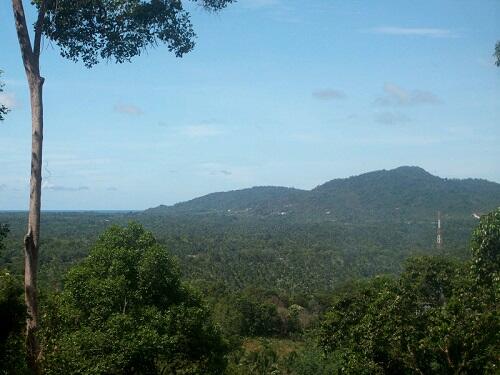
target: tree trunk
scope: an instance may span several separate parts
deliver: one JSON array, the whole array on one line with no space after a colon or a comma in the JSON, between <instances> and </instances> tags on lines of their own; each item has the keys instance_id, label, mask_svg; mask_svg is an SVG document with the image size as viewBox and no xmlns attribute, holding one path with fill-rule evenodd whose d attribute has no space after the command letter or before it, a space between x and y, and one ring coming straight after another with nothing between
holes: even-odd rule
<instances>
[{"instance_id":1,"label":"tree trunk","mask_svg":"<svg viewBox=\"0 0 500 375\"><path fill-rule=\"evenodd\" d=\"M27 309L26 342L27 359L28 365L33 373L39 373L38 366L40 351L36 334L38 329L39 319L37 291L37 278L40 226L42 171L43 116L43 110L42 93L44 78L40 76L39 65L43 19L45 15L46 0L40 0L38 11L38 18L35 26L34 45L32 49L22 0L12 0L15 24L23 62L29 86L32 118L32 139L30 193L28 227L27 233L24 239L25 265L24 279L25 289L25 301Z\"/></svg>"},{"instance_id":2,"label":"tree trunk","mask_svg":"<svg viewBox=\"0 0 500 375\"><path fill-rule=\"evenodd\" d=\"M25 292L25 300L28 314L26 332L26 340L28 360L29 365L33 370L37 372L37 368L38 356L40 352L36 335L39 320L37 290L37 278L40 223L41 199L42 171L43 116L42 90L44 79L39 76L30 78L30 93L32 117L32 140L31 163L30 195L28 229L24 242L25 249L25 272L24 276Z\"/></svg>"}]
</instances>

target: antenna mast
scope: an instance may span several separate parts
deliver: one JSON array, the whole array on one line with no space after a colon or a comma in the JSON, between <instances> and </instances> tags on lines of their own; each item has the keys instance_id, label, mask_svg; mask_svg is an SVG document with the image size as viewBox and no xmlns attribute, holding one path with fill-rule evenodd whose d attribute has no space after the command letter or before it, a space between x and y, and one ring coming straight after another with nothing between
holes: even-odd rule
<instances>
[{"instance_id":1,"label":"antenna mast","mask_svg":"<svg viewBox=\"0 0 500 375\"><path fill-rule=\"evenodd\" d=\"M441 223L441 213L439 210L437 214L438 215L437 222L437 232L436 245L437 249L441 249L443 240L442 241Z\"/></svg>"}]
</instances>

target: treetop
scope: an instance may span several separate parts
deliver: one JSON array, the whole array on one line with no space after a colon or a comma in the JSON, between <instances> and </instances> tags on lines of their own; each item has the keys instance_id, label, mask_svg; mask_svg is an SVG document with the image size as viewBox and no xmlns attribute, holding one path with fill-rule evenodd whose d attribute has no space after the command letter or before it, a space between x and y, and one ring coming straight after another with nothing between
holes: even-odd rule
<instances>
[{"instance_id":1,"label":"treetop","mask_svg":"<svg viewBox=\"0 0 500 375\"><path fill-rule=\"evenodd\" d=\"M60 47L62 56L74 61L82 61L87 67L91 67L102 60L112 60L118 63L128 62L135 56L139 55L149 48L153 48L160 44L166 44L169 50L174 53L177 57L181 57L193 49L196 36L190 18L189 12L185 10L183 1L178 0L37 0L36 4L40 12L44 15L42 29L44 35ZM219 11L236 0L189 0L198 4L208 11Z\"/></svg>"}]
</instances>

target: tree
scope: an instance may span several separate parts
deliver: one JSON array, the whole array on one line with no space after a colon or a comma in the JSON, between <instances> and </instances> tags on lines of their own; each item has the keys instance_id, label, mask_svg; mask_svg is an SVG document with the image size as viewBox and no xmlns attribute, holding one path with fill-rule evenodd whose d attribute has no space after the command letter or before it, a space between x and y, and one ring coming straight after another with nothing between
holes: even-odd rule
<instances>
[{"instance_id":1,"label":"tree","mask_svg":"<svg viewBox=\"0 0 500 375\"><path fill-rule=\"evenodd\" d=\"M241 297L237 299L234 308L240 315L240 331L242 335L249 336L271 336L279 334L281 329L282 324L275 305L271 303L257 301L249 296L242 295Z\"/></svg>"},{"instance_id":2,"label":"tree","mask_svg":"<svg viewBox=\"0 0 500 375\"><path fill-rule=\"evenodd\" d=\"M81 60L88 68L103 60L113 60L118 63L127 62L148 48L153 48L159 44L166 44L169 50L179 57L193 49L195 36L189 14L184 8L182 0L33 0L32 4L36 7L37 15L34 25L33 44L30 36L22 0L12 0L15 24L23 63L29 87L32 118L32 140L31 163L30 196L28 226L24 242L25 256L25 298L28 312L26 336L30 367L35 371L39 351L35 334L37 330L39 318L37 296L37 272L39 251L42 172L43 114L42 90L45 79L41 76L40 61L42 36L46 37L58 46L63 57L76 61ZM221 10L235 0L189 0L203 6L206 10L213 11Z\"/></svg>"},{"instance_id":3,"label":"tree","mask_svg":"<svg viewBox=\"0 0 500 375\"><path fill-rule=\"evenodd\" d=\"M222 374L225 367L226 345L219 331L211 322L208 310L204 307L197 296L180 282L180 271L164 247L158 244L153 235L138 224L131 223L126 227L114 226L102 234L86 259L67 273L63 292L53 298L45 312L46 317L42 329L44 336L42 343L44 353L42 363L45 374Z\"/></svg>"},{"instance_id":4,"label":"tree","mask_svg":"<svg viewBox=\"0 0 500 375\"><path fill-rule=\"evenodd\" d=\"M3 241L9 232L9 227L5 224L0 223L0 251L3 250L4 246Z\"/></svg>"},{"instance_id":5,"label":"tree","mask_svg":"<svg viewBox=\"0 0 500 375\"><path fill-rule=\"evenodd\" d=\"M23 290L21 280L14 276L5 270L0 270L0 365L0 375L15 374L21 374L25 372L26 368L23 356L22 333L23 322L25 319L25 307L22 298L22 292Z\"/></svg>"},{"instance_id":6,"label":"tree","mask_svg":"<svg viewBox=\"0 0 500 375\"><path fill-rule=\"evenodd\" d=\"M6 270L1 269L0 272L0 323L0 374L5 375L14 373L19 374L24 373L25 371L21 337L22 335L22 325L25 318L25 307L22 301L22 285L19 279L12 275ZM8 225L0 223L0 254L4 247L3 242L9 231Z\"/></svg>"},{"instance_id":7,"label":"tree","mask_svg":"<svg viewBox=\"0 0 500 375\"><path fill-rule=\"evenodd\" d=\"M443 258L433 257L422 257L409 260L403 274L396 280L377 278L359 285L344 295L339 296L325 317L319 336L320 345L326 353L337 355L344 373L393 374L420 373L459 374L497 374L499 365L500 319L495 291L499 287L482 286L474 275L468 263L459 264ZM492 232L483 232L482 242L491 243ZM491 274L498 271L498 267L487 268Z\"/></svg>"},{"instance_id":8,"label":"tree","mask_svg":"<svg viewBox=\"0 0 500 375\"><path fill-rule=\"evenodd\" d=\"M394 302L398 300L397 287L396 281L390 278L378 277L368 282L360 282L353 285L353 289L344 293L337 297L331 309L327 313L321 327L319 338L320 347L327 353L337 354L341 366L345 369L345 373L373 374L386 373L402 373L403 366L399 357L401 353L394 352L394 348L399 346L396 343L401 334L401 328L397 321L396 306Z\"/></svg>"},{"instance_id":9,"label":"tree","mask_svg":"<svg viewBox=\"0 0 500 375\"><path fill-rule=\"evenodd\" d=\"M9 112L9 110L5 105L0 103L0 121L2 121L4 120L4 116ZM3 90L4 85L0 80L0 93L4 91ZM0 69L0 77L2 73L3 73Z\"/></svg>"},{"instance_id":10,"label":"tree","mask_svg":"<svg viewBox=\"0 0 500 375\"><path fill-rule=\"evenodd\" d=\"M480 223L473 233L472 238L472 243L473 271L480 284L491 285L495 282L498 286L500 282L500 207L494 211L481 217Z\"/></svg>"}]
</instances>

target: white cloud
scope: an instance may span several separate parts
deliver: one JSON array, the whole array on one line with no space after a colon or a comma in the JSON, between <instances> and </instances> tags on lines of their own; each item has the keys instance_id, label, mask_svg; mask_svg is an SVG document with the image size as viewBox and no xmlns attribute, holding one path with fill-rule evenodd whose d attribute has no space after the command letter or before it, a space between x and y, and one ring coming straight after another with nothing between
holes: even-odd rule
<instances>
[{"instance_id":1,"label":"white cloud","mask_svg":"<svg viewBox=\"0 0 500 375\"><path fill-rule=\"evenodd\" d=\"M401 113L397 112L380 112L382 113L377 113L375 116L375 121L381 124L388 125L399 125L404 124L410 122L410 119L405 115Z\"/></svg>"},{"instance_id":2,"label":"white cloud","mask_svg":"<svg viewBox=\"0 0 500 375\"><path fill-rule=\"evenodd\" d=\"M436 95L429 91L417 90L408 90L391 83L386 83L384 86L384 90L385 94L375 100L376 104L388 106L409 106L431 104L439 104L441 101Z\"/></svg>"},{"instance_id":3,"label":"white cloud","mask_svg":"<svg viewBox=\"0 0 500 375\"><path fill-rule=\"evenodd\" d=\"M396 146L400 147L409 146L426 146L438 144L443 142L443 139L441 137L429 136L423 136L413 135L409 136L395 135L387 135L387 136L360 138L353 139L353 143L364 145L389 146Z\"/></svg>"},{"instance_id":4,"label":"white cloud","mask_svg":"<svg viewBox=\"0 0 500 375\"><path fill-rule=\"evenodd\" d=\"M62 168L71 170L72 173L78 174L78 172L87 168L94 169L98 166L107 165L111 164L114 160L109 158L88 158L76 155L63 153L57 154L52 153L44 156L45 161L44 172L49 172L49 175L45 177L50 177L50 171L47 171L47 167L50 163L51 169L61 170Z\"/></svg>"},{"instance_id":5,"label":"white cloud","mask_svg":"<svg viewBox=\"0 0 500 375\"><path fill-rule=\"evenodd\" d=\"M368 30L373 33L380 34L390 35L405 36L415 36L437 38L449 38L456 37L456 34L451 31L452 30L437 28L419 28L397 27L393 27L388 26L384 27L379 27Z\"/></svg>"},{"instance_id":6,"label":"white cloud","mask_svg":"<svg viewBox=\"0 0 500 375\"><path fill-rule=\"evenodd\" d=\"M289 2L281 0L239 0L238 3L243 7L249 10L260 11L265 14L273 20L278 22L291 23L301 23L301 18L299 13Z\"/></svg>"},{"instance_id":7,"label":"white cloud","mask_svg":"<svg viewBox=\"0 0 500 375\"><path fill-rule=\"evenodd\" d=\"M90 190L88 186L80 186L76 187L68 186L56 185L52 184L49 182L43 182L42 185L42 189L46 190L57 191L66 191L71 192L86 191Z\"/></svg>"},{"instance_id":8,"label":"white cloud","mask_svg":"<svg viewBox=\"0 0 500 375\"><path fill-rule=\"evenodd\" d=\"M118 104L114 106L115 113L116 112L133 116L142 115L143 113L142 109L135 105L131 104Z\"/></svg>"},{"instance_id":9,"label":"white cloud","mask_svg":"<svg viewBox=\"0 0 500 375\"><path fill-rule=\"evenodd\" d=\"M312 93L312 95L315 99L324 100L331 100L342 99L346 98L346 97L345 93L339 90L333 89L320 89L322 90L317 90Z\"/></svg>"},{"instance_id":10,"label":"white cloud","mask_svg":"<svg viewBox=\"0 0 500 375\"><path fill-rule=\"evenodd\" d=\"M290 139L301 142L308 143L317 143L324 142L325 140L325 136L324 134L309 132L298 132L290 135Z\"/></svg>"},{"instance_id":11,"label":"white cloud","mask_svg":"<svg viewBox=\"0 0 500 375\"><path fill-rule=\"evenodd\" d=\"M0 93L0 105L4 105L5 106L9 109L11 110L17 107L19 104L15 97L12 93L5 92L1 92L3 93Z\"/></svg>"},{"instance_id":12,"label":"white cloud","mask_svg":"<svg viewBox=\"0 0 500 375\"><path fill-rule=\"evenodd\" d=\"M191 138L202 138L211 137L223 134L222 130L216 126L208 124L202 124L198 125L194 125L188 126L181 128L181 133Z\"/></svg>"},{"instance_id":13,"label":"white cloud","mask_svg":"<svg viewBox=\"0 0 500 375\"><path fill-rule=\"evenodd\" d=\"M275 6L279 4L279 0L240 0L241 5L245 6L244 7L253 9L264 8Z\"/></svg>"},{"instance_id":14,"label":"white cloud","mask_svg":"<svg viewBox=\"0 0 500 375\"><path fill-rule=\"evenodd\" d=\"M214 176L218 175L231 176L233 174L232 172L228 170L223 169L221 170L213 170L209 172L209 174Z\"/></svg>"},{"instance_id":15,"label":"white cloud","mask_svg":"<svg viewBox=\"0 0 500 375\"><path fill-rule=\"evenodd\" d=\"M202 175L218 176L222 176L229 177L235 175L234 166L228 166L220 163L214 162L207 162L198 164L196 168L198 172Z\"/></svg>"},{"instance_id":16,"label":"white cloud","mask_svg":"<svg viewBox=\"0 0 500 375\"><path fill-rule=\"evenodd\" d=\"M484 68L494 69L498 69L496 65L495 66L496 60L496 58L492 55L488 56L483 56L476 59L477 63Z\"/></svg>"}]
</instances>

